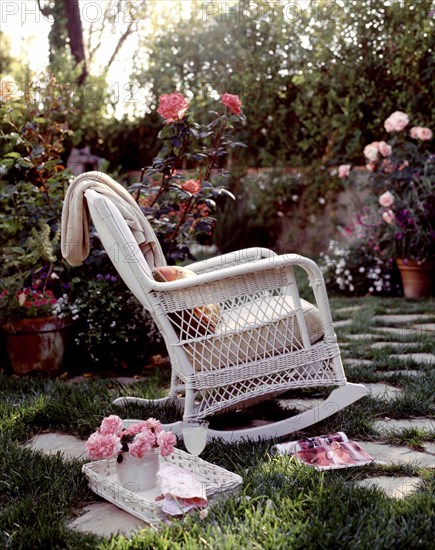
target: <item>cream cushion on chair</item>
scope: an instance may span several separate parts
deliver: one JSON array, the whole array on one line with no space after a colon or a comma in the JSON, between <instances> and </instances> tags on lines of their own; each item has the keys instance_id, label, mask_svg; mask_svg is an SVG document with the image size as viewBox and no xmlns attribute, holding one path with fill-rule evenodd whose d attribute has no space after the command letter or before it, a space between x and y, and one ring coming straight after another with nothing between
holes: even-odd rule
<instances>
[{"instance_id":1,"label":"cream cushion on chair","mask_svg":"<svg viewBox=\"0 0 435 550\"><path fill-rule=\"evenodd\" d=\"M190 344L185 344L184 348L195 369L206 371L229 366L246 363L253 360L260 360L284 352L303 348L301 333L296 317L294 304L292 296L272 296L238 307L227 312L223 308L220 320L216 327L215 335L204 340ZM323 337L323 325L317 308L307 301L301 299L301 305L307 327L310 343L315 343Z\"/></svg>"}]
</instances>

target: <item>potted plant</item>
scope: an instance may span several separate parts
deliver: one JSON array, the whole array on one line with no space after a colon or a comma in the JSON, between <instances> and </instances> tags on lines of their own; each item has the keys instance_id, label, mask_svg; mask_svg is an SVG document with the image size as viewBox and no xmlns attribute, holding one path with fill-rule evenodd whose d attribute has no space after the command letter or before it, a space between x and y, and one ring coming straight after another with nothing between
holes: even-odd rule
<instances>
[{"instance_id":1,"label":"potted plant","mask_svg":"<svg viewBox=\"0 0 435 550\"><path fill-rule=\"evenodd\" d=\"M431 150L432 130L422 126L412 126L408 132L410 120L406 113L396 111L384 121L385 132L392 134L391 141L375 141L367 145L364 150L369 177L368 184L370 195L368 206L358 213L354 229L359 233L359 238L371 241L374 252L385 262L394 261L400 270L405 297L413 298L433 295L435 275L435 195L434 191L435 171L435 156ZM339 169L339 176L344 178L349 176L351 165L342 165Z\"/></svg>"},{"instance_id":2,"label":"potted plant","mask_svg":"<svg viewBox=\"0 0 435 550\"><path fill-rule=\"evenodd\" d=\"M72 323L67 298L69 290L70 271L60 255L59 232L62 204L66 187L71 176L62 163L65 138L71 135L66 120L73 110L68 103L67 89L50 78L26 86L26 92L21 92L16 84L14 88L14 94L2 94L0 98L0 135L1 139L0 172L0 230L1 234L0 261L0 326L6 335L7 348L15 374L21 375L33 371L56 372L61 366L67 338L67 327Z\"/></svg>"},{"instance_id":3,"label":"potted plant","mask_svg":"<svg viewBox=\"0 0 435 550\"><path fill-rule=\"evenodd\" d=\"M2 330L6 334L7 350L14 373L18 375L23 375L33 372L57 373L62 366L69 335L69 328L72 324L71 309L66 293L57 299L53 291L35 283L31 286L21 286L19 279L11 277L2 280L0 295L0 322Z\"/></svg>"}]
</instances>

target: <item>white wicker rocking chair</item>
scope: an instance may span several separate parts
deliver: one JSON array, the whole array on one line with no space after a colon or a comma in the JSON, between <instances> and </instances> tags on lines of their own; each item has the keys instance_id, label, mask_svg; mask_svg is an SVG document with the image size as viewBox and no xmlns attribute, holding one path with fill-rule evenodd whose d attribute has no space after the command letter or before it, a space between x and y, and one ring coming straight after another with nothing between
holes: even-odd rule
<instances>
[{"instance_id":1,"label":"white wicker rocking chair","mask_svg":"<svg viewBox=\"0 0 435 550\"><path fill-rule=\"evenodd\" d=\"M247 249L188 265L197 276L171 282L156 281L129 227L113 202L90 188L85 193L88 209L102 243L118 272L134 295L151 314L164 338L172 366L171 387L167 398L150 400L132 397L117 398L114 403L124 405L129 402L157 404L172 399L180 400L184 411L183 419L203 418L227 409L245 408L248 404L273 397L291 389L313 387L338 386L323 403L312 409L267 425L239 430L210 430L208 435L232 442L244 438L256 440L283 436L302 429L322 420L364 396L368 391L363 385L347 383L342 365L323 278L317 265L309 259L293 254L279 256L270 250L262 248ZM318 310L300 298L293 270L294 266L300 266L307 274L315 296ZM180 422L165 426L180 434Z\"/></svg>"}]
</instances>

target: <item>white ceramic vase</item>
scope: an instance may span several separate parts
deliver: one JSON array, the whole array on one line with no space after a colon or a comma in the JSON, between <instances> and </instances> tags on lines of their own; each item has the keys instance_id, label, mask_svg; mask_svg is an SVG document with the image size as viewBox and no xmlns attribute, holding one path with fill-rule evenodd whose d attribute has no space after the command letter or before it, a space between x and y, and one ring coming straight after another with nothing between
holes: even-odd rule
<instances>
[{"instance_id":1,"label":"white ceramic vase","mask_svg":"<svg viewBox=\"0 0 435 550\"><path fill-rule=\"evenodd\" d=\"M129 452L122 453L123 459L121 463L116 463L116 471L119 482L124 488L132 492L146 491L154 488L157 484L157 474L159 470L159 458L154 449L146 453L143 458L138 458L131 456Z\"/></svg>"}]
</instances>

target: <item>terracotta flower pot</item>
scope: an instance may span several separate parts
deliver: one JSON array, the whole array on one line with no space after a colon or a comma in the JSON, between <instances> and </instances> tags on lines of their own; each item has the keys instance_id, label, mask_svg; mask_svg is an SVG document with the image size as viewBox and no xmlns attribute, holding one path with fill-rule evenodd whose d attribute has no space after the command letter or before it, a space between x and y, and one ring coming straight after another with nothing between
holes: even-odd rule
<instances>
[{"instance_id":1,"label":"terracotta flower pot","mask_svg":"<svg viewBox=\"0 0 435 550\"><path fill-rule=\"evenodd\" d=\"M397 259L396 262L398 266L401 276L404 294L405 298L418 298L427 297L435 295L435 261L429 261L421 263L411 260L407 260Z\"/></svg>"},{"instance_id":2,"label":"terracotta flower pot","mask_svg":"<svg viewBox=\"0 0 435 550\"><path fill-rule=\"evenodd\" d=\"M54 374L58 372L62 365L67 341L69 334L69 328L72 322L70 317L60 318L54 316L45 318L25 319L9 322L2 327L7 336L7 348L14 372L18 375L24 375L34 371Z\"/></svg>"}]
</instances>

